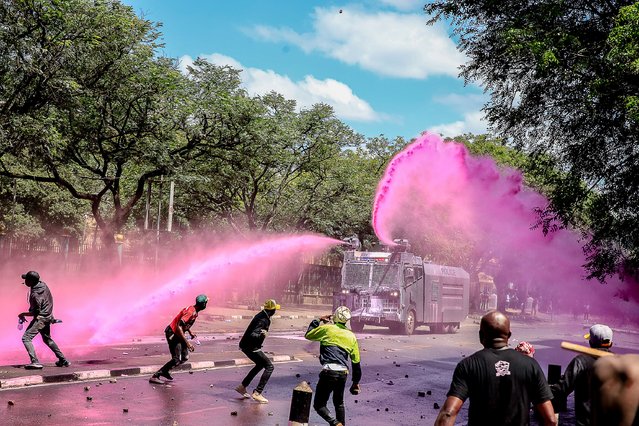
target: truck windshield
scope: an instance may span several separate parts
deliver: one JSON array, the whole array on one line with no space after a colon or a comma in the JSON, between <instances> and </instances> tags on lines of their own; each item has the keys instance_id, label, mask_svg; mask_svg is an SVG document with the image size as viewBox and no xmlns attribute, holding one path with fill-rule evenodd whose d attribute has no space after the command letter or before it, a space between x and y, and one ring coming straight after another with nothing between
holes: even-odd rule
<instances>
[{"instance_id":1,"label":"truck windshield","mask_svg":"<svg viewBox=\"0 0 639 426\"><path fill-rule=\"evenodd\" d=\"M351 263L345 266L343 287L355 287L374 288L378 286L399 287L398 272L399 268L398 265L391 265L389 268L388 265L380 264L375 265L369 264L363 264ZM380 285L380 281L386 270L387 270L384 280ZM371 266L374 270L371 278Z\"/></svg>"},{"instance_id":2,"label":"truck windshield","mask_svg":"<svg viewBox=\"0 0 639 426\"><path fill-rule=\"evenodd\" d=\"M374 265L372 283L373 287L381 286L392 287L399 287L399 279L398 275L399 265L392 265L389 267L386 265ZM382 280L382 276L384 276L383 282L382 281L380 285L380 280ZM386 271L386 276L383 275Z\"/></svg>"}]
</instances>

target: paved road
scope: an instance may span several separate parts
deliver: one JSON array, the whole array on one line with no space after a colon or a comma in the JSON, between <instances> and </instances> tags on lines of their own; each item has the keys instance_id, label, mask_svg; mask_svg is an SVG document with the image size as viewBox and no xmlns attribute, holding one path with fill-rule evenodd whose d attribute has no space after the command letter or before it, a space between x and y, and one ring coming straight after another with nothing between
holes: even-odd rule
<instances>
[{"instance_id":1,"label":"paved road","mask_svg":"<svg viewBox=\"0 0 639 426\"><path fill-rule=\"evenodd\" d=\"M89 382L38 386L0 391L0 416L3 424L18 425L46 424L51 425L125 425L287 425L292 388L304 379L315 386L319 369L317 344L304 341L301 330L287 331L281 329L268 336L265 350L280 354L294 354L300 361L278 364L265 392L271 403L261 405L249 400L241 400L232 389L246 373L248 366L176 373L174 383L169 386L148 384L148 376L121 378L112 383L109 379ZM420 329L413 337L391 336L381 329L366 329L359 335L363 369L362 394L357 396L346 395L348 425L405 425L432 424L438 411L433 404L442 404L456 363L479 348L476 321L468 320L459 333L452 335L435 335ZM558 349L560 340L579 342L585 327L578 322L538 323L513 323L513 342L528 340L534 343L538 360L545 372L549 363L561 364L564 368L574 354ZM222 335L216 335L216 339L205 339L197 352L203 357L242 355L236 349L237 341L228 340ZM639 352L639 335L628 333L616 333L616 352ZM138 352L153 351L153 355L134 357L164 360L163 345L159 342L138 342L126 348L136 347ZM131 357L119 354L113 362L127 365ZM467 416L466 406L458 418L458 424L465 424ZM324 424L314 411L311 416L311 424ZM571 412L560 416L563 424L570 424ZM118 349L112 347L103 349L112 355L118 353Z\"/></svg>"}]
</instances>

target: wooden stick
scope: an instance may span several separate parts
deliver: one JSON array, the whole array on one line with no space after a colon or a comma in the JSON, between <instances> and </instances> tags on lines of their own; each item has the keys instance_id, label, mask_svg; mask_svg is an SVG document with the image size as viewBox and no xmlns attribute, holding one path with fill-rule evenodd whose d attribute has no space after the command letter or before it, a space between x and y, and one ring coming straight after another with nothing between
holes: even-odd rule
<instances>
[{"instance_id":1,"label":"wooden stick","mask_svg":"<svg viewBox=\"0 0 639 426\"><path fill-rule=\"evenodd\" d=\"M565 349L598 357L610 356L614 355L613 353L592 348L585 346L563 341L561 344L561 348Z\"/></svg>"}]
</instances>

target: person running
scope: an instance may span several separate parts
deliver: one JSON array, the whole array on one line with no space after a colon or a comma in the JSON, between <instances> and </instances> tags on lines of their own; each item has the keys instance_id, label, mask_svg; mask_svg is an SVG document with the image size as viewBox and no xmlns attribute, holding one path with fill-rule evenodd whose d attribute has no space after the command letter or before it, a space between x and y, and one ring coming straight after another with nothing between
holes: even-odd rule
<instances>
[{"instance_id":1,"label":"person running","mask_svg":"<svg viewBox=\"0 0 639 426\"><path fill-rule=\"evenodd\" d=\"M235 389L239 393L245 398L251 398L260 403L265 404L269 402L262 394L267 383L274 369L274 367L271 361L262 350L262 346L268 333L271 322L271 317L282 307L273 299L267 299L264 304L261 311L256 314L248 326L239 343L239 348L255 365L249 372L243 380ZM264 370L258 384L253 393L249 395L246 388L262 369Z\"/></svg>"},{"instance_id":2,"label":"person running","mask_svg":"<svg viewBox=\"0 0 639 426\"><path fill-rule=\"evenodd\" d=\"M350 356L353 378L349 392L356 396L360 391L359 383L361 379L360 355L357 340L353 332L345 326L351 317L351 312L347 306L339 306L332 315L325 316L311 322L305 335L306 339L320 342L320 362L322 366L315 394L313 406L317 413L331 425L345 425L345 415L344 392L348 374L348 361ZM326 405L331 394L333 395L333 402L335 410L335 418Z\"/></svg>"},{"instance_id":3,"label":"person running","mask_svg":"<svg viewBox=\"0 0 639 426\"><path fill-rule=\"evenodd\" d=\"M197 337L190 331L198 316L198 313L206 308L208 301L208 297L203 294L196 296L196 301L194 305L183 308L173 320L165 329L165 334L169 349L172 358L149 379L149 383L160 384L166 383L159 378L162 377L169 381L174 380L170 373L171 369L187 361L189 357L189 351L194 351L194 347L191 342L187 340L186 333L189 333L191 340Z\"/></svg>"},{"instance_id":4,"label":"person running","mask_svg":"<svg viewBox=\"0 0 639 426\"><path fill-rule=\"evenodd\" d=\"M30 358L30 364L25 365L25 369L42 369L43 365L38 360L32 340L38 334L40 334L44 343L54 352L58 359L55 365L59 367L66 367L71 364L65 357L55 342L51 337L50 325L56 322L53 316L53 297L47 285L41 281L39 273L35 271L30 271L20 276L24 281L24 285L30 288L29 297L29 308L28 312L22 312L18 316L21 323L26 322L26 316L33 317L23 335L22 340Z\"/></svg>"}]
</instances>

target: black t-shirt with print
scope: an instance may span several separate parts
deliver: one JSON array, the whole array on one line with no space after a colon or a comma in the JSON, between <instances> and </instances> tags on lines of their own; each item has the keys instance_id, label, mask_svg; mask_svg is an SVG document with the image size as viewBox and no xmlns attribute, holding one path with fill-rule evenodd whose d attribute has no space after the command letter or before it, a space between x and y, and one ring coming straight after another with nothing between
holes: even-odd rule
<instances>
[{"instance_id":1,"label":"black t-shirt with print","mask_svg":"<svg viewBox=\"0 0 639 426\"><path fill-rule=\"evenodd\" d=\"M464 401L470 398L469 417L469 425L528 425L530 402L535 405L552 399L552 394L546 379L537 361L510 348L500 350L494 349L484 349L479 351L459 362L455 370L450 388L447 396L454 396Z\"/></svg>"}]
</instances>

